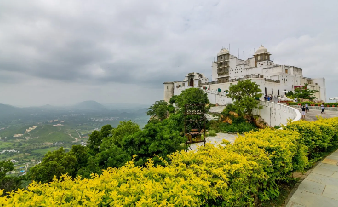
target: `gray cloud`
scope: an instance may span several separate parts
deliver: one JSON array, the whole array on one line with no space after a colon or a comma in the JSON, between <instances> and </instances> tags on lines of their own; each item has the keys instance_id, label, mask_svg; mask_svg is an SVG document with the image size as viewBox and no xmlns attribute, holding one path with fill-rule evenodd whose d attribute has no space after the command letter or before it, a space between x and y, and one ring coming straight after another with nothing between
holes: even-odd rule
<instances>
[{"instance_id":1,"label":"gray cloud","mask_svg":"<svg viewBox=\"0 0 338 207\"><path fill-rule=\"evenodd\" d=\"M336 57L338 27L334 27L338 19L338 15L335 11L338 5L337 1L328 1L324 4L315 0L287 1L182 1L176 0L167 2L151 0L139 1L94 1L72 0L64 2L41 0L25 1L12 0L0 2L0 91L0 102L14 104L22 103L20 97L28 99L27 104L70 103L90 99L94 99L103 102L130 102L139 101L149 103L162 98L163 81L182 80L187 72L203 72L207 77L211 78L211 63L221 47L227 47L231 42L231 53L246 59L252 56L255 48L263 44L273 55L275 62L302 67L305 75L311 77L326 77L329 96L337 95L333 88L338 87L334 80L338 78L338 63ZM143 92L131 95L124 93L127 90ZM110 93L119 99L107 98ZM27 97L27 90L41 92L31 93ZM48 90L53 91L52 95L48 95ZM14 92L18 96L9 95Z\"/></svg>"}]
</instances>

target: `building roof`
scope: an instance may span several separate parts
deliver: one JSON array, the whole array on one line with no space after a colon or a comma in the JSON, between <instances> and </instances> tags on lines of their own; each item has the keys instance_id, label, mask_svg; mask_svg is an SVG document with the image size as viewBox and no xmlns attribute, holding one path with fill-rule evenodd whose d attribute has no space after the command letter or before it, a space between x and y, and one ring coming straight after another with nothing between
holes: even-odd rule
<instances>
[{"instance_id":1,"label":"building roof","mask_svg":"<svg viewBox=\"0 0 338 207\"><path fill-rule=\"evenodd\" d=\"M220 49L222 50L216 55L219 56L224 54L228 54L230 52L224 48Z\"/></svg>"},{"instance_id":2,"label":"building roof","mask_svg":"<svg viewBox=\"0 0 338 207\"><path fill-rule=\"evenodd\" d=\"M255 55L263 53L267 53L267 49L263 46L261 45L257 50L255 53Z\"/></svg>"}]
</instances>

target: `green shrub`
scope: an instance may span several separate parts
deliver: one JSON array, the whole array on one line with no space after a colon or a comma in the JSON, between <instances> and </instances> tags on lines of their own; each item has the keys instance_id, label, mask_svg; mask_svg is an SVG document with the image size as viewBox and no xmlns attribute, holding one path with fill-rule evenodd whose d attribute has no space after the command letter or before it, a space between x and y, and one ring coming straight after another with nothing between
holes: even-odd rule
<instances>
[{"instance_id":1,"label":"green shrub","mask_svg":"<svg viewBox=\"0 0 338 207\"><path fill-rule=\"evenodd\" d=\"M213 130L209 130L209 136L213 136L212 137L216 136L216 132Z\"/></svg>"},{"instance_id":2,"label":"green shrub","mask_svg":"<svg viewBox=\"0 0 338 207\"><path fill-rule=\"evenodd\" d=\"M249 132L249 131L257 129L253 124L249 123L244 121L245 122L236 122L234 120L232 124L226 123L220 123L219 127L221 132L239 132L237 133Z\"/></svg>"}]
</instances>

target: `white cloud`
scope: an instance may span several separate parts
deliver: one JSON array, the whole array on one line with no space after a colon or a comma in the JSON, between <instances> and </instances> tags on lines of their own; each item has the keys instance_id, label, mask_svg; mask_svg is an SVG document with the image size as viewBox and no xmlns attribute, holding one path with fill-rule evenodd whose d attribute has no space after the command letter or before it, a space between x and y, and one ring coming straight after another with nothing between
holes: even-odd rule
<instances>
[{"instance_id":1,"label":"white cloud","mask_svg":"<svg viewBox=\"0 0 338 207\"><path fill-rule=\"evenodd\" d=\"M162 90L164 81L182 80L185 74L192 71L201 72L210 78L211 72L211 63L221 47L227 47L231 42L231 52L237 56L238 50L241 58L251 57L255 48L263 44L273 55L275 62L302 67L304 75L311 77L325 77L327 81L328 95L336 93L333 89L337 87L338 71L337 54L338 30L335 26L338 16L335 10L338 6L338 1L332 0L324 3L312 0L288 1L251 1L247 0L233 1L181 1L177 0L169 1L146 0L142 1L111 1L107 0L93 1L71 0L64 2L49 0L39 0L25 1L0 1L0 103L17 104L29 99L27 104L54 103L72 103L84 100L96 100L104 102L124 100L126 102L140 101L150 103L163 97ZM40 92L28 97L26 93L34 90ZM27 84L33 81L38 85Z\"/></svg>"}]
</instances>

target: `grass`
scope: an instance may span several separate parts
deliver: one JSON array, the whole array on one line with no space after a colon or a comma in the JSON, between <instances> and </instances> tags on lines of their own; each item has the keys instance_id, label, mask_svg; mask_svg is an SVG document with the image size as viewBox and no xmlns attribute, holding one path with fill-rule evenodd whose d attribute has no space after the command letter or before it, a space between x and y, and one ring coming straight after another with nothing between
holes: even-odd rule
<instances>
[{"instance_id":1,"label":"grass","mask_svg":"<svg viewBox=\"0 0 338 207\"><path fill-rule=\"evenodd\" d=\"M70 137L66 130L62 127L57 127L50 125L43 125L45 126L40 126L36 129L34 130L30 133L32 138L26 142L33 143L43 143L47 142L51 143L60 142L69 142L74 141L74 139Z\"/></svg>"},{"instance_id":2,"label":"grass","mask_svg":"<svg viewBox=\"0 0 338 207\"><path fill-rule=\"evenodd\" d=\"M13 149L14 147L13 148L13 143L12 142L0 141L0 150L7 149Z\"/></svg>"},{"instance_id":3,"label":"grass","mask_svg":"<svg viewBox=\"0 0 338 207\"><path fill-rule=\"evenodd\" d=\"M3 137L11 138L15 135L13 134L24 134L26 130L27 129L33 125L12 125L14 126L10 126L5 129L1 130L0 131L0 137L5 138Z\"/></svg>"},{"instance_id":4,"label":"grass","mask_svg":"<svg viewBox=\"0 0 338 207\"><path fill-rule=\"evenodd\" d=\"M60 148L61 147L49 147L51 148L40 149L32 150L33 153L37 153L43 155L47 154L46 153L54 151Z\"/></svg>"}]
</instances>

